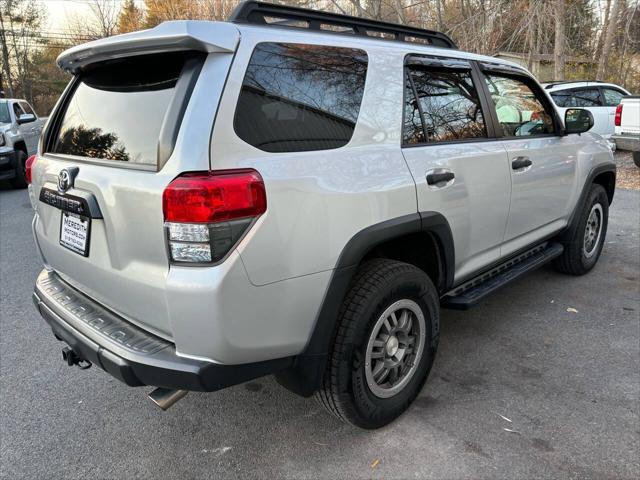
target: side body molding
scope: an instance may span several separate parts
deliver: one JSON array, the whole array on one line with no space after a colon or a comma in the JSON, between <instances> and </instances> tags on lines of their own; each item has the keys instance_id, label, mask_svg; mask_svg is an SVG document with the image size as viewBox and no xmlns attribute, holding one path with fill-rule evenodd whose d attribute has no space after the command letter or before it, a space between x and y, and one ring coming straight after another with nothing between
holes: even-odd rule
<instances>
[{"instance_id":1,"label":"side body molding","mask_svg":"<svg viewBox=\"0 0 640 480\"><path fill-rule=\"evenodd\" d=\"M276 378L281 385L295 393L308 397L319 388L325 368L331 343L336 329L340 308L359 264L368 252L385 242L410 234L426 232L432 235L437 240L438 250L444 280L443 291L447 290L453 282L455 259L453 239L450 227L445 217L436 212L417 212L389 220L366 228L354 235L345 246L339 258L316 319L315 327L304 351L296 357L293 367L277 374Z\"/></svg>"}]
</instances>

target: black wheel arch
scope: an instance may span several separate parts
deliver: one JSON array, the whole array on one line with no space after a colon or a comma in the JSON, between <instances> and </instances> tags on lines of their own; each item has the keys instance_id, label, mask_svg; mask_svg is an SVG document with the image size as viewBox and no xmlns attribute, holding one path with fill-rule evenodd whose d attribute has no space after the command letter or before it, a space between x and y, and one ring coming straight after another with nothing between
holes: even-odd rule
<instances>
[{"instance_id":1,"label":"black wheel arch","mask_svg":"<svg viewBox=\"0 0 640 480\"><path fill-rule=\"evenodd\" d=\"M581 193L570 217L566 229L558 235L557 240L565 244L571 239L574 231L577 227L577 221L581 208L585 201L593 184L597 184L602 185L606 192L610 206L614 198L616 178L616 164L608 162L594 167L589 173L582 187Z\"/></svg>"},{"instance_id":2,"label":"black wheel arch","mask_svg":"<svg viewBox=\"0 0 640 480\"><path fill-rule=\"evenodd\" d=\"M385 221L366 228L357 233L348 241L340 255L317 315L314 329L304 350L294 361L294 366L276 375L278 382L286 388L302 396L310 396L320 387L327 360L330 344L335 332L340 308L359 264L378 247L391 241L418 234L427 234L433 239L437 248L438 267L440 278L436 284L441 292L448 290L453 284L455 255L453 238L449 224L445 217L437 212L418 212Z\"/></svg>"},{"instance_id":3,"label":"black wheel arch","mask_svg":"<svg viewBox=\"0 0 640 480\"><path fill-rule=\"evenodd\" d=\"M20 151L24 152L28 157L28 151L25 143L23 140L19 140L14 143L14 151Z\"/></svg>"}]
</instances>

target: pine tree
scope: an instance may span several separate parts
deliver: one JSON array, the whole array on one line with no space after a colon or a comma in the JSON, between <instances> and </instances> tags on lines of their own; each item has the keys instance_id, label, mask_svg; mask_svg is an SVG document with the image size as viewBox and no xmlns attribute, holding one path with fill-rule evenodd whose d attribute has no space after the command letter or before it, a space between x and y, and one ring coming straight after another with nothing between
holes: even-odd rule
<instances>
[{"instance_id":1,"label":"pine tree","mask_svg":"<svg viewBox=\"0 0 640 480\"><path fill-rule=\"evenodd\" d=\"M137 7L134 0L126 0L122 6L121 10L118 17L118 23L117 27L118 33L126 33L138 30L144 28L144 13L141 8Z\"/></svg>"}]
</instances>

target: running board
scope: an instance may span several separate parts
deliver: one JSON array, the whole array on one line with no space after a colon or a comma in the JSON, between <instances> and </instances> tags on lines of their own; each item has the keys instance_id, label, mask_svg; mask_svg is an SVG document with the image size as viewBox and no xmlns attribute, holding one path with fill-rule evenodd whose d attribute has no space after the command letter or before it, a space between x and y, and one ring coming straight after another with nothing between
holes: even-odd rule
<instances>
[{"instance_id":1,"label":"running board","mask_svg":"<svg viewBox=\"0 0 640 480\"><path fill-rule=\"evenodd\" d=\"M462 310L467 310L494 291L516 279L528 272L536 269L562 254L564 247L558 243L546 243L535 247L503 263L491 270L466 282L445 294L440 301L443 308Z\"/></svg>"}]
</instances>

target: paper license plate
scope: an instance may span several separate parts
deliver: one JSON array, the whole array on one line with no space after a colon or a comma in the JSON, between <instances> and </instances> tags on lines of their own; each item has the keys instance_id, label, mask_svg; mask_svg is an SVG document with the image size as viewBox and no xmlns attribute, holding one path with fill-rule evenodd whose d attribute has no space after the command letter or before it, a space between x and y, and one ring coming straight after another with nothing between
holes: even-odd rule
<instances>
[{"instance_id":1,"label":"paper license plate","mask_svg":"<svg viewBox=\"0 0 640 480\"><path fill-rule=\"evenodd\" d=\"M88 257L90 232L90 218L83 217L75 214L63 211L61 217L60 240L60 245L86 257Z\"/></svg>"}]
</instances>

